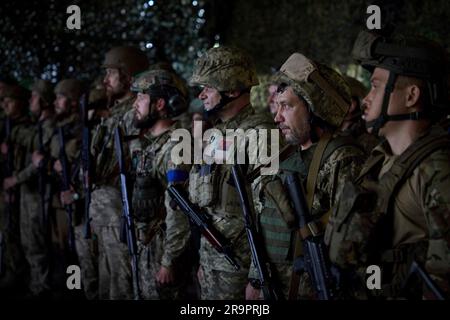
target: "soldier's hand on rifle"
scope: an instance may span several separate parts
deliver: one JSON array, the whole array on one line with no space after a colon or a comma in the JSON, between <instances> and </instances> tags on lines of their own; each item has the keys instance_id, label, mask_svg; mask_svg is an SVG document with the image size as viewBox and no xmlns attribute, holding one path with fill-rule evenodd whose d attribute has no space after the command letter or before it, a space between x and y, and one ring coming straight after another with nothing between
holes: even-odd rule
<instances>
[{"instance_id":1,"label":"soldier's hand on rifle","mask_svg":"<svg viewBox=\"0 0 450 320\"><path fill-rule=\"evenodd\" d=\"M43 161L44 157L39 151L34 151L32 155L32 161L33 165L35 168L39 168L42 161Z\"/></svg>"},{"instance_id":2,"label":"soldier's hand on rifle","mask_svg":"<svg viewBox=\"0 0 450 320\"><path fill-rule=\"evenodd\" d=\"M62 165L60 161L61 160L56 160L53 167L54 171L58 173L58 174L62 174Z\"/></svg>"},{"instance_id":3,"label":"soldier's hand on rifle","mask_svg":"<svg viewBox=\"0 0 450 320\"><path fill-rule=\"evenodd\" d=\"M248 300L262 300L262 293L261 289L257 289L253 287L251 283L248 283L245 290L245 299Z\"/></svg>"},{"instance_id":4,"label":"soldier's hand on rifle","mask_svg":"<svg viewBox=\"0 0 450 320\"><path fill-rule=\"evenodd\" d=\"M8 146L4 141L1 145L1 152L3 155L7 155L8 151Z\"/></svg>"},{"instance_id":5,"label":"soldier's hand on rifle","mask_svg":"<svg viewBox=\"0 0 450 320\"><path fill-rule=\"evenodd\" d=\"M162 265L160 269L157 273L156 276L156 280L158 284L163 285L169 284L173 283L174 280L173 271L169 268L163 266Z\"/></svg>"},{"instance_id":6,"label":"soldier's hand on rifle","mask_svg":"<svg viewBox=\"0 0 450 320\"><path fill-rule=\"evenodd\" d=\"M70 190L60 192L60 200L63 205L69 205L73 203L80 198L71 185Z\"/></svg>"},{"instance_id":7,"label":"soldier's hand on rifle","mask_svg":"<svg viewBox=\"0 0 450 320\"><path fill-rule=\"evenodd\" d=\"M17 178L14 176L6 178L5 178L3 182L3 186L4 190L6 190L15 187L17 183Z\"/></svg>"}]
</instances>

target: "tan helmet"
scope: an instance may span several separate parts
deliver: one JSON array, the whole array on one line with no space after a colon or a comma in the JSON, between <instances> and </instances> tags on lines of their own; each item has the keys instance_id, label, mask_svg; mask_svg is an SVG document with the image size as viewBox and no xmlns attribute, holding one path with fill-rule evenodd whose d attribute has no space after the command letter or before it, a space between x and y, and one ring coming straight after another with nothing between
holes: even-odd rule
<instances>
[{"instance_id":1,"label":"tan helmet","mask_svg":"<svg viewBox=\"0 0 450 320\"><path fill-rule=\"evenodd\" d=\"M39 79L37 79L33 84L31 87L31 91L36 91L40 96L42 100L44 100L47 104L51 105L55 99L53 90L53 86L50 81Z\"/></svg>"},{"instance_id":2,"label":"tan helmet","mask_svg":"<svg viewBox=\"0 0 450 320\"><path fill-rule=\"evenodd\" d=\"M82 85L80 81L75 79L66 79L59 81L54 90L54 94L59 94L63 95L72 100L78 101L82 93Z\"/></svg>"},{"instance_id":3,"label":"tan helmet","mask_svg":"<svg viewBox=\"0 0 450 320\"><path fill-rule=\"evenodd\" d=\"M184 93L184 83L175 73L164 69L154 69L152 70L148 70L137 75L134 80L131 86L131 91L145 93L167 99L168 112L172 116L176 116L187 109L187 98Z\"/></svg>"},{"instance_id":4,"label":"tan helmet","mask_svg":"<svg viewBox=\"0 0 450 320\"><path fill-rule=\"evenodd\" d=\"M235 48L221 46L209 49L195 63L193 74L189 82L191 86L202 85L214 88L219 91L240 90L248 89L259 84L254 65L252 60L247 54L240 50Z\"/></svg>"},{"instance_id":5,"label":"tan helmet","mask_svg":"<svg viewBox=\"0 0 450 320\"><path fill-rule=\"evenodd\" d=\"M136 74L145 70L149 67L149 62L147 57L145 53L139 49L135 47L129 46L120 46L113 48L106 53L104 61L102 65L103 68L115 68L120 70L124 73L130 76L134 76Z\"/></svg>"},{"instance_id":6,"label":"tan helmet","mask_svg":"<svg viewBox=\"0 0 450 320\"><path fill-rule=\"evenodd\" d=\"M299 53L293 53L281 67L276 78L277 84L285 83L293 88L294 92L303 98L307 103L312 113L334 127L339 127L344 119L350 107L351 101L350 89L344 78L335 71L324 65L312 61Z\"/></svg>"},{"instance_id":7,"label":"tan helmet","mask_svg":"<svg viewBox=\"0 0 450 320\"><path fill-rule=\"evenodd\" d=\"M361 100L368 94L369 90L363 83L356 79L356 78L345 75L346 76L343 76L345 80L349 86L351 92L351 96L354 97L359 98L357 99Z\"/></svg>"}]
</instances>

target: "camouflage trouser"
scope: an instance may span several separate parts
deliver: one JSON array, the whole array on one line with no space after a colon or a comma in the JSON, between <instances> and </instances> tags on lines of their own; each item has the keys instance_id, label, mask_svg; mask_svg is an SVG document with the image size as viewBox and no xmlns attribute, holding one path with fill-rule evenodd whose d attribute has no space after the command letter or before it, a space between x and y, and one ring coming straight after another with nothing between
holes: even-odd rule
<instances>
[{"instance_id":1,"label":"camouflage trouser","mask_svg":"<svg viewBox=\"0 0 450 320\"><path fill-rule=\"evenodd\" d=\"M205 265L201 265L203 273L203 277L199 277L199 281L201 290L201 300L245 300L245 288L248 282L247 276L248 274L248 269L243 268L239 271L235 272L230 272L212 269Z\"/></svg>"},{"instance_id":2,"label":"camouflage trouser","mask_svg":"<svg viewBox=\"0 0 450 320\"><path fill-rule=\"evenodd\" d=\"M21 187L20 215L20 225L21 241L25 256L30 266L30 282L29 286L31 293L38 294L50 290L50 254L48 239L47 227L44 223L44 219L42 215L40 194L36 191L32 191L25 183Z\"/></svg>"},{"instance_id":3,"label":"camouflage trouser","mask_svg":"<svg viewBox=\"0 0 450 320\"><path fill-rule=\"evenodd\" d=\"M75 240L77 253L82 275L82 282L85 295L88 300L95 300L99 298L99 287L98 264L98 248L97 235L93 233L91 239L84 239L83 229L84 225L83 224L75 227Z\"/></svg>"},{"instance_id":4,"label":"camouflage trouser","mask_svg":"<svg viewBox=\"0 0 450 320\"><path fill-rule=\"evenodd\" d=\"M0 293L9 293L14 290L20 290L25 284L27 280L26 277L28 267L21 244L20 237L20 216L19 203L16 203L10 206L10 214L6 216L6 206L2 197L1 202L0 227L1 263L0 288Z\"/></svg>"},{"instance_id":5,"label":"camouflage trouser","mask_svg":"<svg viewBox=\"0 0 450 320\"><path fill-rule=\"evenodd\" d=\"M130 257L127 245L120 241L120 218L122 215L122 207L120 191L111 187L96 189L92 194L90 213L92 220L92 228L98 238L98 246L99 258L98 262L99 282L99 299L133 299L132 273L131 268Z\"/></svg>"},{"instance_id":6,"label":"camouflage trouser","mask_svg":"<svg viewBox=\"0 0 450 320\"><path fill-rule=\"evenodd\" d=\"M179 300L186 298L186 287L187 281L185 273L180 272L179 273L175 265L174 272L175 279L174 284L162 286L158 285L155 279L157 273L161 267L161 261L163 253L163 246L164 236L163 232L160 232L156 235L155 235L150 243L146 245L142 242L138 240L139 266L139 274L141 294L143 299ZM184 268L189 268L191 267L185 264Z\"/></svg>"}]
</instances>

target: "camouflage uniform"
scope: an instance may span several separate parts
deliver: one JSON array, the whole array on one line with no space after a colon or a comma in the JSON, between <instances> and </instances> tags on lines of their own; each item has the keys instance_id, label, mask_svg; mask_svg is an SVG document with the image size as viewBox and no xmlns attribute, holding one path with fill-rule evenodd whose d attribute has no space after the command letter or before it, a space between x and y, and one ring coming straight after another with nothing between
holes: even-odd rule
<instances>
[{"instance_id":1,"label":"camouflage uniform","mask_svg":"<svg viewBox=\"0 0 450 320\"><path fill-rule=\"evenodd\" d=\"M42 121L36 123L29 129L30 137L26 152L26 167L16 175L17 185L20 185L20 223L21 241L26 258L30 266L30 282L29 286L30 290L33 295L38 295L47 291L50 289L50 271L48 225L45 225L41 209L41 201L38 183L38 170L35 169L31 161L31 156L34 151L39 149L39 130L42 130L42 140L44 148L48 147L49 143L54 131L54 120L50 117ZM51 84L43 80L38 80L32 87L41 97L44 102L48 104L53 102L53 90Z\"/></svg>"},{"instance_id":2,"label":"camouflage uniform","mask_svg":"<svg viewBox=\"0 0 450 320\"><path fill-rule=\"evenodd\" d=\"M127 135L133 135L132 116L127 115L128 110L132 110L135 96L128 93L127 97L120 101L116 101L110 109L110 115L106 118L102 118L100 124L96 126L92 137L91 150L95 164L95 172L93 190L91 197L90 214L92 218L91 229L97 235L98 249L99 299L133 299L133 291L130 258L127 245L120 241L120 235L122 216L122 206L117 162L114 144L114 131L119 125ZM148 60L144 53L135 47L115 47L106 53L102 68L114 68L119 70L121 74L132 76L145 70L148 66Z\"/></svg>"},{"instance_id":3,"label":"camouflage uniform","mask_svg":"<svg viewBox=\"0 0 450 320\"><path fill-rule=\"evenodd\" d=\"M306 184L312 161L319 143L317 142L305 150L299 149L291 154L287 159L280 163L280 172L265 185L255 188L260 202L258 218L260 228L265 244L271 272L275 282L285 297L288 295L293 266L294 250L294 246L297 230L293 230L294 215L290 203L288 193L283 184L288 174L295 174ZM327 222L328 215L339 196L344 182L350 180L358 174L364 161L365 155L361 147L350 137L337 131L331 137L323 153L317 175L312 204L310 211L314 219L324 226ZM291 86L296 94L307 102L314 114L335 128L343 121L350 104L338 107L339 103L334 97L330 90L323 90L315 81L309 78L299 71L304 63L317 69L321 76L332 85L335 91L346 101L350 101L349 90L343 79L335 72L325 66L313 63L297 53L292 55L281 68L276 80L278 84L285 83ZM302 270L300 275L298 297L302 299L315 299L315 292L311 284L310 275ZM252 268L249 274L249 278L257 279L256 269Z\"/></svg>"},{"instance_id":4,"label":"camouflage uniform","mask_svg":"<svg viewBox=\"0 0 450 320\"><path fill-rule=\"evenodd\" d=\"M373 150L357 180L344 186L342 196L330 220L327 231L327 240L330 245L330 257L346 276L347 289L352 297L362 298L373 297L397 298L410 297L402 288L413 261L421 265L447 296L450 291L450 244L448 237L450 218L450 199L448 195L450 166L448 161L450 153L448 134L437 126L429 126L400 154L394 155L387 140ZM415 78L424 79L425 85L437 95L424 100L423 106L431 112L439 112L439 98L446 96L446 90L440 91L434 82L447 76L444 71L446 63L445 51L435 44L419 39L388 39L382 42L388 46L392 44L409 53L410 57L396 56L396 51L385 53L378 53L379 48L373 44L376 36L362 32L355 43L353 53L363 66L370 69L376 67L389 71L389 80L395 82L397 76L405 74ZM381 270L381 290L366 290L366 266L377 264ZM419 283L408 283L414 289L413 298L433 298L421 279ZM368 124L377 132L391 117L386 113L390 98L383 101L381 115L386 122ZM410 120L410 114L398 114L396 121ZM415 120L427 119L420 116ZM420 56L414 56L420 51Z\"/></svg>"},{"instance_id":5,"label":"camouflage uniform","mask_svg":"<svg viewBox=\"0 0 450 320\"><path fill-rule=\"evenodd\" d=\"M18 289L25 284L28 267L23 251L20 240L20 196L18 187L14 187L12 191L15 198L13 203L10 204L10 208L9 215L2 214L1 223L2 246L3 262L3 273L0 278L0 289ZM13 120L11 135L11 143L13 155L14 176L24 168L26 152L29 143L30 135L30 122L28 117L23 116ZM5 209L8 204L4 203Z\"/></svg>"},{"instance_id":6,"label":"camouflage uniform","mask_svg":"<svg viewBox=\"0 0 450 320\"><path fill-rule=\"evenodd\" d=\"M138 157L136 174L137 179L133 196L133 206L137 221L136 225L139 243L140 269L142 294L145 299L180 299L185 298L183 290L186 283L186 271L191 271L186 263L186 256L183 262L180 257L189 239L189 222L184 214L173 210L168 205L170 199L162 192L169 184L175 181L167 181L169 172L183 172L186 179L189 171L189 165L175 166L171 160L171 150L176 143L170 140L171 131L179 127L175 125L168 131L157 137L152 137L149 133L143 137L143 148ZM161 265L174 270L176 279L175 284L165 288L160 288L155 281L155 275L159 270ZM148 189L141 189L138 182L143 179L153 181L153 185L159 187L154 189L153 193L158 189L160 195L150 200L143 200L143 198L152 198L152 192ZM149 202L155 202L150 205L154 209L148 208ZM140 218L139 214L144 215ZM143 211L146 206L147 210Z\"/></svg>"},{"instance_id":7,"label":"camouflage uniform","mask_svg":"<svg viewBox=\"0 0 450 320\"><path fill-rule=\"evenodd\" d=\"M170 200L165 192L169 184L184 183L188 177L190 164L175 165L171 159L172 147L178 143L171 140L172 131L181 128L179 122L175 122L162 134L155 136L148 131L139 140L140 149L132 150L136 159L135 172L135 180L132 204L136 224L139 260L139 269L141 292L144 299L182 299L186 298L187 277L191 271L186 249L189 242L189 221L183 213L175 211L169 206ZM184 111L187 106L186 99L179 97L179 103L173 103L173 97L179 94L183 97L181 83L176 75L166 70L155 69L140 73L133 83L132 90L150 96L151 101L164 100L166 104L165 109L168 117L173 117ZM155 276L162 266L174 272L174 283L163 287L156 283ZM161 119L157 116L148 114L155 122Z\"/></svg>"},{"instance_id":8,"label":"camouflage uniform","mask_svg":"<svg viewBox=\"0 0 450 320\"><path fill-rule=\"evenodd\" d=\"M237 192L228 182L231 178L231 164L204 164L202 165L194 165L189 175L189 195L192 202L197 204L205 210L211 217L213 226L231 242L233 252L240 266L240 270L236 271L212 246L204 237L201 238L200 255L200 265L204 274L200 279L201 299L243 299L250 260L250 251L244 228L244 222ZM249 89L258 82L251 60L238 50L225 47L209 49L202 57L197 60L195 69L190 82L194 85L203 85L214 88L221 92L235 89L242 90ZM275 127L272 119L263 114L256 114L254 109L249 102L237 115L226 121L217 121L213 129L219 130L225 136L227 129L270 129ZM216 143L214 136L210 140L214 154L220 153L228 144ZM239 148L248 146L248 139L245 146L237 146L235 150L248 150ZM254 169L254 164L247 165L247 170ZM250 159L256 154L249 154ZM227 108L225 103L221 108Z\"/></svg>"},{"instance_id":9,"label":"camouflage uniform","mask_svg":"<svg viewBox=\"0 0 450 320\"><path fill-rule=\"evenodd\" d=\"M78 114L72 114L65 118L56 122L56 131L59 128L63 128L65 143L65 150L68 161L70 173L71 173L70 181L71 185L73 182L75 166L78 162L81 145L81 131L80 120ZM67 213L59 198L59 193L55 193L52 202L52 208L54 208L54 217L55 221L52 222L52 226L53 238L61 252L69 253L68 240L68 230L69 230ZM59 159L60 153L60 146L58 134L55 133L50 142L50 152L51 158L55 161ZM61 178L60 178L56 187L59 191L62 183ZM74 222L76 217L74 216Z\"/></svg>"},{"instance_id":10,"label":"camouflage uniform","mask_svg":"<svg viewBox=\"0 0 450 320\"><path fill-rule=\"evenodd\" d=\"M91 225L94 232L97 236L98 246L99 299L132 299L133 290L132 289L130 260L127 245L120 241L120 231L122 212L122 206L114 145L113 133L116 127L120 124L125 113L132 108L134 97L130 97L115 105L111 111L111 117L104 119L93 131L91 152L94 156L96 169L90 209L92 221Z\"/></svg>"}]
</instances>

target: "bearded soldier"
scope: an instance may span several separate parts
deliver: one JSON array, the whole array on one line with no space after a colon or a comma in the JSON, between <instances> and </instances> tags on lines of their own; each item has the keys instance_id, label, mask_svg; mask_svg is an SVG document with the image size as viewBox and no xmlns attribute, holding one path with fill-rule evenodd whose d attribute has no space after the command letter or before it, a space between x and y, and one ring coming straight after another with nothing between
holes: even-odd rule
<instances>
[{"instance_id":1,"label":"bearded soldier","mask_svg":"<svg viewBox=\"0 0 450 320\"><path fill-rule=\"evenodd\" d=\"M128 135L135 135L136 131L132 123L133 117L123 117L133 106L135 95L129 90L134 75L145 70L149 65L148 60L144 53L135 47L115 47L106 53L104 62L102 66L107 70L104 80L108 101L109 115L101 120L100 124L94 128L91 151L95 164L95 175L93 179L93 189L91 201L90 212L92 219L92 229L98 238L99 266L99 299L132 299L133 293L131 275L130 258L126 244L120 242L120 232L122 212L121 194L119 188L119 179L114 147L114 131L117 126L121 126Z\"/></svg>"},{"instance_id":2,"label":"bearded soldier","mask_svg":"<svg viewBox=\"0 0 450 320\"><path fill-rule=\"evenodd\" d=\"M182 82L175 74L166 70L157 69L144 72L138 75L132 86L132 90L138 93L134 105L136 113L135 120L135 126L141 130L140 145L140 150L136 151L136 175L133 193L133 211L136 222L137 237L139 249L139 268L142 296L146 299L181 299L186 298L186 286L191 267L187 262L186 250L189 238L189 222L184 214L175 211L171 209L165 190L168 185L184 183L188 177L190 164L175 165L171 158L171 151L176 142L171 140L171 135L174 130L180 128L180 124L172 119L187 109L187 100L182 90Z\"/></svg>"},{"instance_id":3,"label":"bearded soldier","mask_svg":"<svg viewBox=\"0 0 450 320\"><path fill-rule=\"evenodd\" d=\"M288 174L295 174L305 186L307 205L315 222L322 228L326 225L329 214L340 192L343 182L357 175L365 158L362 148L350 137L341 135L339 128L350 107L350 91L345 81L338 73L326 66L312 61L299 53L294 53L284 63L277 75L278 93L276 97L277 109L275 120L287 142L294 147L290 155L280 163L280 172L258 193L262 207L258 215L259 226L264 239L266 250L271 268L274 285L279 287L286 298L293 299L317 299L317 293L311 283L312 275L306 272L305 268L299 268L299 261L304 261L301 242L295 226L298 219L294 214L291 205L291 199L284 184ZM255 270L250 270L246 295L248 299L258 299L260 295L260 284Z\"/></svg>"}]
</instances>

